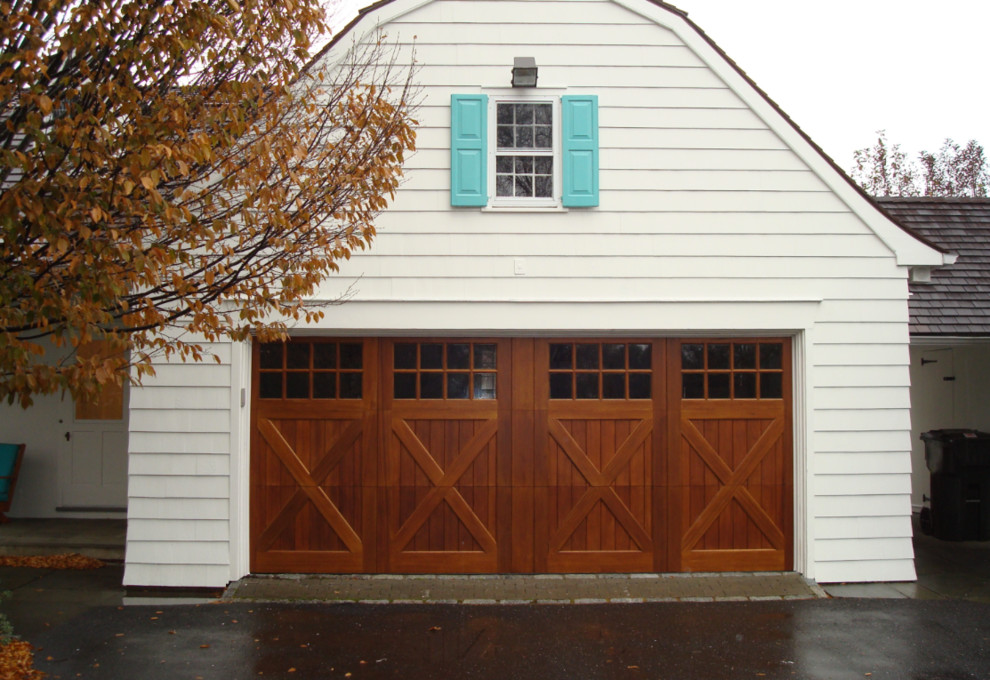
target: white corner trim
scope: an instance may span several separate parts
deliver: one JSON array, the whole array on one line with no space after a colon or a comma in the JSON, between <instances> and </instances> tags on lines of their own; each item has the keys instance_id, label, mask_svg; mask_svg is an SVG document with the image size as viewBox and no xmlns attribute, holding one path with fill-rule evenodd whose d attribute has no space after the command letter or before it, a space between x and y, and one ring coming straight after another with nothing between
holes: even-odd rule
<instances>
[{"instance_id":1,"label":"white corner trim","mask_svg":"<svg viewBox=\"0 0 990 680\"><path fill-rule=\"evenodd\" d=\"M792 340L792 406L793 504L793 530L794 570L811 579L815 579L815 567L813 551L814 539L814 516L813 497L811 493L814 468L808 435L813 408L812 399L814 384L814 373L808 350L812 330L806 329L795 334Z\"/></svg>"},{"instance_id":2,"label":"white corner trim","mask_svg":"<svg viewBox=\"0 0 990 680\"><path fill-rule=\"evenodd\" d=\"M251 346L250 342L231 343L231 377L229 467L229 545L230 565L229 581L234 581L248 574L250 570L250 412ZM241 405L242 389L248 397L245 406Z\"/></svg>"}]
</instances>

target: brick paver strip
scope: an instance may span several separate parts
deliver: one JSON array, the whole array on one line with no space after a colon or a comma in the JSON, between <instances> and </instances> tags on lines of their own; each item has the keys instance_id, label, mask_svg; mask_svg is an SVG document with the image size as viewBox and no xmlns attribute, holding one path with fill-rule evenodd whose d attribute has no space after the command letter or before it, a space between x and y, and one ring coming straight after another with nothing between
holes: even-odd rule
<instances>
[{"instance_id":1,"label":"brick paver strip","mask_svg":"<svg viewBox=\"0 0 990 680\"><path fill-rule=\"evenodd\" d=\"M625 575L543 575L441 576L419 575L412 576L374 575L250 576L232 584L224 594L224 599L266 601L331 601L413 603L485 603L561 602L582 603L660 601L687 601L787 599L811 599L823 596L823 590L794 573L759 573L755 574Z\"/></svg>"}]
</instances>

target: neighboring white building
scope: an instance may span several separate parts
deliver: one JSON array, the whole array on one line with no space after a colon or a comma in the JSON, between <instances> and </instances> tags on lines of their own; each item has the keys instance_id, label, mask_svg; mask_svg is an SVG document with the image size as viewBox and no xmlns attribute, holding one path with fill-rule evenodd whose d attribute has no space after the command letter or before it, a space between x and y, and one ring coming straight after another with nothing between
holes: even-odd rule
<instances>
[{"instance_id":1,"label":"neighboring white building","mask_svg":"<svg viewBox=\"0 0 990 680\"><path fill-rule=\"evenodd\" d=\"M888 213L934 244L958 256L952 266L933 271L930 280L912 282L910 301L912 433L913 508L922 508L924 497L931 497L930 476L925 459L925 445L920 435L931 430L962 428L990 432L990 199L961 197L947 198L881 198L877 200Z\"/></svg>"},{"instance_id":2,"label":"neighboring white building","mask_svg":"<svg viewBox=\"0 0 990 680\"><path fill-rule=\"evenodd\" d=\"M323 325L296 329L288 346L216 343L220 364L164 364L129 397L127 586L219 586L253 571L456 572L796 570L821 582L912 580L908 285L912 272L942 265L947 257L890 221L679 9L651 0L395 0L370 6L319 59L332 60L382 26L390 39L415 50L424 97L416 152L406 164L407 180L381 219L372 249L352 258L321 292L329 300L353 286L353 298L329 311ZM516 57L535 58L538 87L510 86Z\"/></svg>"}]
</instances>

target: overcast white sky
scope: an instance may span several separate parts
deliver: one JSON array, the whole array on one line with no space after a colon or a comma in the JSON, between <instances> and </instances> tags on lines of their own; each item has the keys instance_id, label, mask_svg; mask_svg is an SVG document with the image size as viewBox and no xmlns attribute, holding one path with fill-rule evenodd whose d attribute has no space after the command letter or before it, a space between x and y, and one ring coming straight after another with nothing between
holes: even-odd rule
<instances>
[{"instance_id":1,"label":"overcast white sky","mask_svg":"<svg viewBox=\"0 0 990 680\"><path fill-rule=\"evenodd\" d=\"M843 168L850 168L853 150L873 144L876 130L886 129L889 138L913 156L922 149L935 150L947 136L960 143L973 139L990 146L990 88L987 84L990 56L986 33L990 22L990 2L983 0L833 0L674 0L673 4L682 9Z\"/></svg>"},{"instance_id":2,"label":"overcast white sky","mask_svg":"<svg viewBox=\"0 0 990 680\"><path fill-rule=\"evenodd\" d=\"M990 24L990 2L984 0L747 0L671 0L674 5L682 9L843 168L850 169L853 150L873 144L876 130L886 129L889 137L913 157L923 149L935 151L948 136L960 143L973 139L990 146L990 97L987 28ZM342 15L351 18L354 8L369 4L369 0L344 0Z\"/></svg>"}]
</instances>

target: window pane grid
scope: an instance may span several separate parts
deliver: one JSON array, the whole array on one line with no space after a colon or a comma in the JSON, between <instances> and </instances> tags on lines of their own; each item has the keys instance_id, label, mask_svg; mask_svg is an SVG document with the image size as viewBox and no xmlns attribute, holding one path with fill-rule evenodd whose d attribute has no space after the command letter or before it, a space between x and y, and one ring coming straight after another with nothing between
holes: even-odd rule
<instances>
[{"instance_id":1,"label":"window pane grid","mask_svg":"<svg viewBox=\"0 0 990 680\"><path fill-rule=\"evenodd\" d=\"M604 400L634 400L651 398L651 345L644 343L579 343L550 343L549 348L549 394L551 399Z\"/></svg>"},{"instance_id":2,"label":"window pane grid","mask_svg":"<svg viewBox=\"0 0 990 680\"><path fill-rule=\"evenodd\" d=\"M446 343L395 343L393 353L393 398L398 399L496 400L497 347L491 343L450 342Z\"/></svg>"},{"instance_id":3,"label":"window pane grid","mask_svg":"<svg viewBox=\"0 0 990 680\"><path fill-rule=\"evenodd\" d=\"M363 345L359 342L346 343L318 341L291 340L284 343L266 343L261 345L259 351L259 399L361 399L363 390Z\"/></svg>"},{"instance_id":4,"label":"window pane grid","mask_svg":"<svg viewBox=\"0 0 990 680\"><path fill-rule=\"evenodd\" d=\"M782 364L783 344L778 342L739 341L728 342L683 343L681 349L682 399L781 399L783 395L783 368Z\"/></svg>"},{"instance_id":5,"label":"window pane grid","mask_svg":"<svg viewBox=\"0 0 990 680\"><path fill-rule=\"evenodd\" d=\"M521 103L506 102L497 104L496 149L496 198L553 198L553 105L549 103Z\"/></svg>"}]
</instances>

